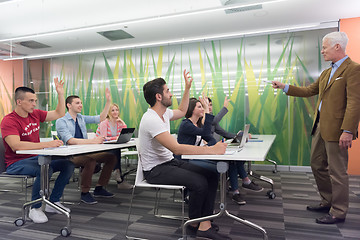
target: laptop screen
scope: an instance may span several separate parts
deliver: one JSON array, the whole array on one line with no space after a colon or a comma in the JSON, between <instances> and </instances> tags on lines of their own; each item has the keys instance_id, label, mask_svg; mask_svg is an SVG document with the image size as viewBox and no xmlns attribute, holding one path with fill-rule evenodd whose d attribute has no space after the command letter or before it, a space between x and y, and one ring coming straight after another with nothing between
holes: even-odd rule
<instances>
[{"instance_id":1,"label":"laptop screen","mask_svg":"<svg viewBox=\"0 0 360 240\"><path fill-rule=\"evenodd\" d=\"M248 137L249 130L250 126L250 124L245 124L244 129L243 135L240 143L239 148L243 148L245 144Z\"/></svg>"}]
</instances>

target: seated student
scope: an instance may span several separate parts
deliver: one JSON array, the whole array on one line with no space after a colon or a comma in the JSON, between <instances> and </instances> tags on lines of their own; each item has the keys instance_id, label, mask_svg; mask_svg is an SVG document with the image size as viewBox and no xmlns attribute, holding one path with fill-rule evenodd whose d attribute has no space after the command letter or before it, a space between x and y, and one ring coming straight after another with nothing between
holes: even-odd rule
<instances>
[{"instance_id":1,"label":"seated student","mask_svg":"<svg viewBox=\"0 0 360 240\"><path fill-rule=\"evenodd\" d=\"M15 99L16 105L14 111L4 117L1 123L1 132L5 148L5 161L7 168L6 170L8 174L19 175L25 175L36 176L32 190L32 201L40 198L40 180L41 167L38 163L38 155L33 155L15 154L19 150L28 150L58 147L64 144L59 140L55 140L48 142L40 142L39 134L40 126L40 122L52 121L62 117L65 113L63 82L59 82L56 77L54 81L58 97L58 105L54 111L43 111L35 108L37 103L37 99L33 89L26 87L18 87L15 91ZM50 162L49 169L49 177L55 172L60 172L57 178L49 200L70 213L70 210L60 203L60 199L63 193L65 187L68 183L73 173L74 168L74 164L66 158L57 157ZM41 207L42 203L33 204L29 212L29 218L35 223L46 223L48 219ZM54 213L61 213L47 204L44 211Z\"/></svg>"},{"instance_id":2,"label":"seated student","mask_svg":"<svg viewBox=\"0 0 360 240\"><path fill-rule=\"evenodd\" d=\"M212 124L214 117L212 114L209 114L209 103L207 98L199 98L199 101L195 98L190 98L188 108L186 113L185 118L181 123L179 128L177 141L181 144L186 144L198 146L204 146L203 140L205 140L208 146L216 145L216 140L213 138L211 130ZM203 159L192 159L188 162L206 168L217 173L216 161L212 161ZM181 156L175 156L176 158L181 159Z\"/></svg>"},{"instance_id":3,"label":"seated student","mask_svg":"<svg viewBox=\"0 0 360 240\"><path fill-rule=\"evenodd\" d=\"M173 154L179 155L188 154L224 154L226 149L227 144L220 142L213 146L207 147L192 146L178 143L170 133L170 120L175 120L183 117L186 112L189 100L189 92L191 85L192 79L184 69L185 88L182 100L177 110L171 110L167 108L172 105L172 95L168 88L164 79L160 78L155 79L146 83L143 87L144 96L150 107L144 114L141 120L139 128L139 142L140 146L139 153L145 179L150 183L155 184L160 184L183 185L189 190L189 218L193 219L212 215L214 210L214 204L218 185L217 174L204 168L179 160L173 158ZM231 239L218 233L212 225L210 221L203 221L198 224L194 224L187 229L192 232L187 234L216 240Z\"/></svg>"},{"instance_id":4,"label":"seated student","mask_svg":"<svg viewBox=\"0 0 360 240\"><path fill-rule=\"evenodd\" d=\"M245 189L257 192L262 192L263 188L254 182L250 180L244 167L245 161L230 161L229 166L228 175L229 173L230 185L231 186L230 190L233 194L232 199L235 202L240 205L245 205L246 203L244 196L239 190L238 175L242 180L242 187ZM228 110L227 108L230 101L232 101L226 97L225 98L223 107L215 117L212 123L212 135L214 132L225 138L230 138L228 139L235 138L236 134L228 132L221 127L219 123L223 117L227 114ZM209 110L212 114L212 102L209 97Z\"/></svg>"},{"instance_id":5,"label":"seated student","mask_svg":"<svg viewBox=\"0 0 360 240\"><path fill-rule=\"evenodd\" d=\"M116 140L121 132L122 129L128 127L125 123L119 116L119 106L114 103L110 105L109 111L107 115L105 120L100 123L96 132L96 136L101 136L105 138L105 140ZM132 189L133 185L130 184L120 177L122 176L121 169L121 152L119 148L113 151L116 156L117 156L118 160L115 166L115 179L118 185L118 189Z\"/></svg>"},{"instance_id":6,"label":"seated student","mask_svg":"<svg viewBox=\"0 0 360 240\"><path fill-rule=\"evenodd\" d=\"M96 137L92 139L88 139L87 136L86 123L100 123L100 121L104 120L109 109L110 105L110 93L109 89L106 89L106 102L105 107L101 114L96 116L88 116L80 114L82 109L82 102L78 96L73 95L66 98L66 107L69 111L64 116L56 121L56 128L58 135L63 142L68 145L85 144L100 144L104 142L104 137ZM102 187L107 185L110 179L112 171L116 163L117 159L113 153L104 151L106 152L100 152L75 156L72 159L73 163L77 166L83 167L81 174L81 201L87 204L96 204L97 202L89 192L95 167L97 163L104 163L104 165L94 191L93 194L96 197L104 197L109 198L114 196L114 194L107 191Z\"/></svg>"}]
</instances>

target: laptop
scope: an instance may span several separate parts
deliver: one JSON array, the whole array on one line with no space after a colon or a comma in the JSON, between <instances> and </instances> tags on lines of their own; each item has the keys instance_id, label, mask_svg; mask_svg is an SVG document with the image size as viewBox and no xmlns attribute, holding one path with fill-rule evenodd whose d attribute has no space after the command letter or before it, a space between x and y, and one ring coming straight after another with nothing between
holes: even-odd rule
<instances>
[{"instance_id":1,"label":"laptop","mask_svg":"<svg viewBox=\"0 0 360 240\"><path fill-rule=\"evenodd\" d=\"M135 128L123 128L119 136L116 140L105 141L104 144L119 144L129 142L135 130Z\"/></svg>"},{"instance_id":2,"label":"laptop","mask_svg":"<svg viewBox=\"0 0 360 240\"><path fill-rule=\"evenodd\" d=\"M239 150L238 151L242 150L245 145L246 141L247 142L249 130L250 128L250 124L245 124L242 138L241 139L239 146Z\"/></svg>"}]
</instances>

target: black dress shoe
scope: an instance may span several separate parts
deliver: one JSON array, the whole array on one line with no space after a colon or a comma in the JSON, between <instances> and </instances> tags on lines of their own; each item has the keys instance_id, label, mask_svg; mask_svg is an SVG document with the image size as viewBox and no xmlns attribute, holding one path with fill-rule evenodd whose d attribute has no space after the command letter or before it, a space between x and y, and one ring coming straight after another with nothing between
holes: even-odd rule
<instances>
[{"instance_id":1,"label":"black dress shoe","mask_svg":"<svg viewBox=\"0 0 360 240\"><path fill-rule=\"evenodd\" d=\"M188 225L186 229L186 235L192 237L196 237L196 232L197 234L198 227L193 227L195 226Z\"/></svg>"},{"instance_id":2,"label":"black dress shoe","mask_svg":"<svg viewBox=\"0 0 360 240\"><path fill-rule=\"evenodd\" d=\"M326 215L322 217L316 219L316 223L323 224L334 224L342 222L346 221L345 220L345 218L337 218L335 217L329 213L329 214Z\"/></svg>"},{"instance_id":3,"label":"black dress shoe","mask_svg":"<svg viewBox=\"0 0 360 240\"><path fill-rule=\"evenodd\" d=\"M233 240L230 237L226 236L223 235L218 233L215 229L211 227L206 231L204 231L198 230L196 234L197 239L203 239L220 240Z\"/></svg>"},{"instance_id":4,"label":"black dress shoe","mask_svg":"<svg viewBox=\"0 0 360 240\"><path fill-rule=\"evenodd\" d=\"M211 229L212 227L215 231L219 231L219 226L214 223L211 223Z\"/></svg>"},{"instance_id":5,"label":"black dress shoe","mask_svg":"<svg viewBox=\"0 0 360 240\"><path fill-rule=\"evenodd\" d=\"M329 212L329 211L331 207L329 206L324 206L320 204L316 204L318 205L311 205L307 206L307 210L311 211L322 212Z\"/></svg>"}]
</instances>

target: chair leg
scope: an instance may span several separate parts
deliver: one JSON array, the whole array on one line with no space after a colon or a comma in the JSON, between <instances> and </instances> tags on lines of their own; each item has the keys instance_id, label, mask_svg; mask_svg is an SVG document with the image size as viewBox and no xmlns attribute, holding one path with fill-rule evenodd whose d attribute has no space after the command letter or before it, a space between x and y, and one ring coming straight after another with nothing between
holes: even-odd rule
<instances>
[{"instance_id":1,"label":"chair leg","mask_svg":"<svg viewBox=\"0 0 360 240\"><path fill-rule=\"evenodd\" d=\"M135 189L136 188L134 185L132 192L131 200L129 210L126 229L125 235L127 239L132 239L132 237L128 236L128 230L130 222L131 211L133 202Z\"/></svg>"}]
</instances>

